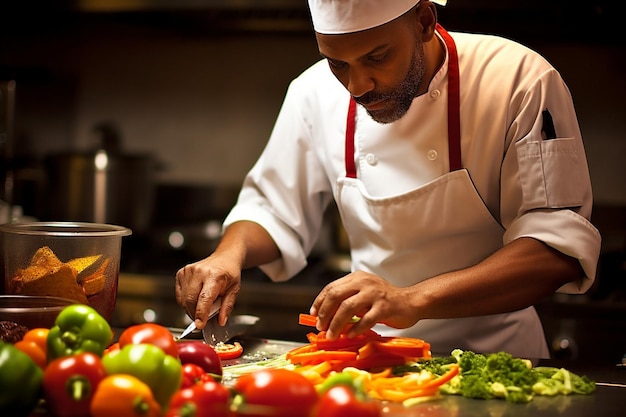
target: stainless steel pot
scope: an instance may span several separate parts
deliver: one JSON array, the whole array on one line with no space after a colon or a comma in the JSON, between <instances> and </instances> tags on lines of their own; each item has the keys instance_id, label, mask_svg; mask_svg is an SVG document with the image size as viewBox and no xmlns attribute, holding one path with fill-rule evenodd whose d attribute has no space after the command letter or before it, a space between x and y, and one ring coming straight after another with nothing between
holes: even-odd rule
<instances>
[{"instance_id":1,"label":"stainless steel pot","mask_svg":"<svg viewBox=\"0 0 626 417\"><path fill-rule=\"evenodd\" d=\"M129 154L122 152L119 143L119 135L113 126L103 123L95 128L101 135L101 146L97 149L87 152L66 152L48 156L45 161L47 180L46 217L56 220L73 221L82 221L119 224L127 227L138 233L145 231L150 224L153 211L155 188L155 176L159 165L153 156L148 154Z\"/></svg>"}]
</instances>

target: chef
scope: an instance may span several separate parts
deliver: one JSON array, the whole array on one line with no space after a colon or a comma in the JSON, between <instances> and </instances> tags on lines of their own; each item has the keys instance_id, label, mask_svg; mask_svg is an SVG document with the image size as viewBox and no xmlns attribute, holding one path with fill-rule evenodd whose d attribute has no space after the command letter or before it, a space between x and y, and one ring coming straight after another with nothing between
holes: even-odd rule
<instances>
[{"instance_id":1,"label":"chef","mask_svg":"<svg viewBox=\"0 0 626 417\"><path fill-rule=\"evenodd\" d=\"M224 299L219 321L224 326L241 285L241 269L258 266L274 281L285 281L305 267L307 256L316 241L326 207L334 198L350 242L352 272L323 288L310 308L319 329L335 339L355 315L361 318L347 334L352 337L373 327L380 332L421 338L431 343L433 351L445 353L457 347L478 352L506 351L516 356L540 358L549 356L543 329L533 304L555 292L584 293L594 282L601 238L591 221L592 193L584 149L572 99L559 73L542 56L515 42L492 36L448 32L438 23L435 3L446 4L444 0L308 0L321 59L291 83L266 148L245 179L237 204L225 220L223 238L215 251L206 258L183 267L176 275L176 298L200 328L204 327L210 304L220 295Z\"/></svg>"}]
</instances>

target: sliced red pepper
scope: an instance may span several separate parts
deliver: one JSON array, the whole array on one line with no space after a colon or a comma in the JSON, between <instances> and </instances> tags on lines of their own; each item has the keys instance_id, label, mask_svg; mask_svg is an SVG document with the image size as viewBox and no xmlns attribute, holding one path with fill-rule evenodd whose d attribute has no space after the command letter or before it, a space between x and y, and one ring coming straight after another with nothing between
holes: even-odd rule
<instances>
[{"instance_id":1,"label":"sliced red pepper","mask_svg":"<svg viewBox=\"0 0 626 417\"><path fill-rule=\"evenodd\" d=\"M311 364L315 364L327 361L349 361L356 360L357 356L357 352L347 351L333 351L319 350L317 351L300 353L290 357L290 361L295 364L300 364L304 365Z\"/></svg>"},{"instance_id":2,"label":"sliced red pepper","mask_svg":"<svg viewBox=\"0 0 626 417\"><path fill-rule=\"evenodd\" d=\"M225 360L234 359L240 357L243 353L243 349L242 345L238 342L231 343L219 343L215 346L215 350L220 358L221 360Z\"/></svg>"},{"instance_id":3,"label":"sliced red pepper","mask_svg":"<svg viewBox=\"0 0 626 417\"><path fill-rule=\"evenodd\" d=\"M352 367L363 370L367 370L391 367L396 366L403 365L408 361L405 357L382 352L376 352L364 358L357 358L353 360L344 361L335 365L334 370L340 371L348 367Z\"/></svg>"},{"instance_id":4,"label":"sliced red pepper","mask_svg":"<svg viewBox=\"0 0 626 417\"><path fill-rule=\"evenodd\" d=\"M325 338L325 334L322 335L320 331L316 343L318 349L323 350L352 350L356 351L367 343L371 339L365 335L360 335L353 338L348 338L345 334L341 334L337 339L333 340Z\"/></svg>"},{"instance_id":5,"label":"sliced red pepper","mask_svg":"<svg viewBox=\"0 0 626 417\"><path fill-rule=\"evenodd\" d=\"M313 352L318 350L314 344L308 344L306 345L300 346L291 350L286 353L286 359L289 359L293 356L307 352Z\"/></svg>"},{"instance_id":6,"label":"sliced red pepper","mask_svg":"<svg viewBox=\"0 0 626 417\"><path fill-rule=\"evenodd\" d=\"M376 348L380 351L406 357L415 358L421 358L430 354L430 345L422 340L413 338L403 337L390 337L380 341L373 342Z\"/></svg>"}]
</instances>

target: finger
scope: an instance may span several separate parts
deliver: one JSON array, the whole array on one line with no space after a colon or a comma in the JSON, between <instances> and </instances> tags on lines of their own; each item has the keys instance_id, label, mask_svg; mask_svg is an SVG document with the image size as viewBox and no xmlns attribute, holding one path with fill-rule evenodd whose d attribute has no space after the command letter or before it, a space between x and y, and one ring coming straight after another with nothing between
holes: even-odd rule
<instances>
[{"instance_id":1,"label":"finger","mask_svg":"<svg viewBox=\"0 0 626 417\"><path fill-rule=\"evenodd\" d=\"M219 315L219 323L221 326L225 326L227 322L228 318L232 312L234 308L239 288L239 287L235 288L229 289L227 293L226 292L222 298L222 303Z\"/></svg>"},{"instance_id":2,"label":"finger","mask_svg":"<svg viewBox=\"0 0 626 417\"><path fill-rule=\"evenodd\" d=\"M354 316L363 313L364 307L360 305L358 295L352 295L342 301L332 318L328 326L327 333L327 337L332 340L336 339L344 330L349 324L350 326Z\"/></svg>"},{"instance_id":3,"label":"finger","mask_svg":"<svg viewBox=\"0 0 626 417\"><path fill-rule=\"evenodd\" d=\"M178 304L184 308L188 316L193 319L195 314L197 303L197 294L202 290L202 282L200 281L192 280L193 272L189 266L186 266L179 270L176 275L176 296Z\"/></svg>"},{"instance_id":4,"label":"finger","mask_svg":"<svg viewBox=\"0 0 626 417\"><path fill-rule=\"evenodd\" d=\"M378 315L375 311L375 307L372 307L371 309L363 314L361 314L359 320L351 326L349 328L345 335L349 338L353 338L359 335L364 333L370 329L378 323L377 319Z\"/></svg>"},{"instance_id":5,"label":"finger","mask_svg":"<svg viewBox=\"0 0 626 417\"><path fill-rule=\"evenodd\" d=\"M202 286L202 288L197 297L197 302L194 313L193 318L195 322L198 329L203 329L206 325L210 311L210 308L216 300L218 293L213 291L208 285Z\"/></svg>"}]
</instances>

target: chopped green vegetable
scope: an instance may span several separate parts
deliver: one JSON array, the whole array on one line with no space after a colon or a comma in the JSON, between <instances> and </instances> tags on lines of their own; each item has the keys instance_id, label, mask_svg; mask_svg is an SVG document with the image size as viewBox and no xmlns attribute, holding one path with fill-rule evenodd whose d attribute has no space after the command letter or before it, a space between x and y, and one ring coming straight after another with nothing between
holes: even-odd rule
<instances>
[{"instance_id":1,"label":"chopped green vegetable","mask_svg":"<svg viewBox=\"0 0 626 417\"><path fill-rule=\"evenodd\" d=\"M439 389L442 394L459 395L469 398L480 399L502 399L515 403L526 403L532 400L535 395L553 396L558 395L581 394L591 394L595 389L595 383L586 376L579 376L563 368L541 367L533 368L529 360L516 358L505 352L482 354L455 349L449 357L442 357L419 361L409 366L398 367L394 369L395 373L426 370L436 375L442 375L451 364L458 362L461 373Z\"/></svg>"},{"instance_id":2,"label":"chopped green vegetable","mask_svg":"<svg viewBox=\"0 0 626 417\"><path fill-rule=\"evenodd\" d=\"M584 395L589 394L595 391L595 382L591 380L586 376L580 376L563 368L547 367L537 367L533 369L540 375L539 380L532 387L534 394L541 395L552 396L557 395L580 394Z\"/></svg>"}]
</instances>

